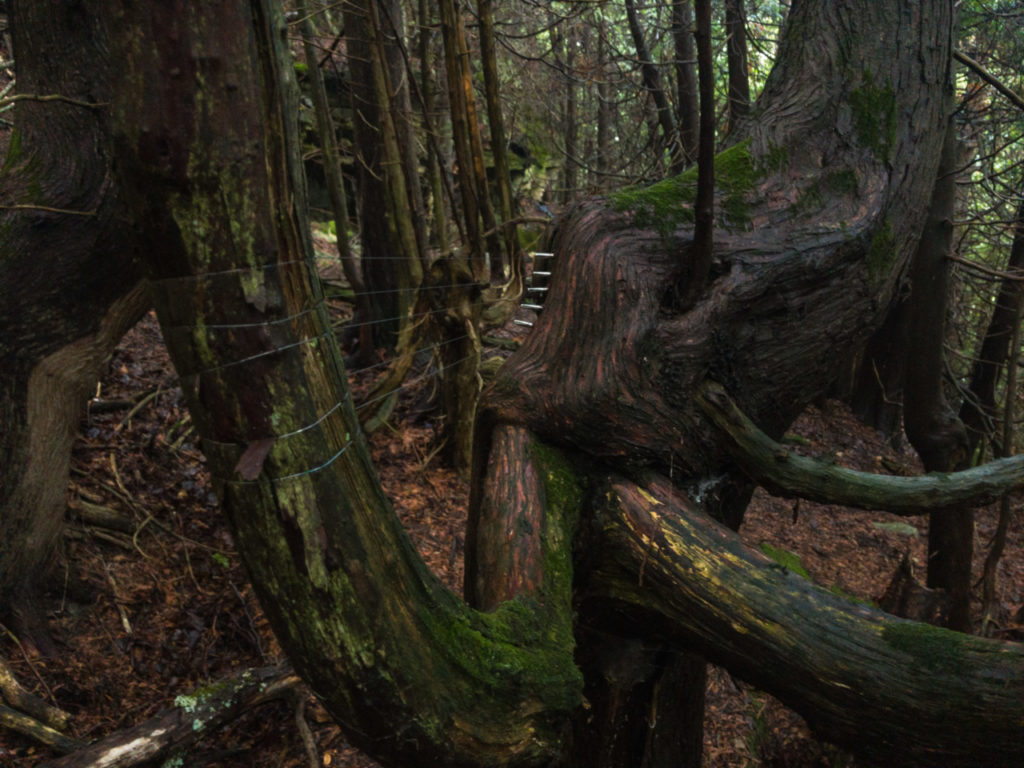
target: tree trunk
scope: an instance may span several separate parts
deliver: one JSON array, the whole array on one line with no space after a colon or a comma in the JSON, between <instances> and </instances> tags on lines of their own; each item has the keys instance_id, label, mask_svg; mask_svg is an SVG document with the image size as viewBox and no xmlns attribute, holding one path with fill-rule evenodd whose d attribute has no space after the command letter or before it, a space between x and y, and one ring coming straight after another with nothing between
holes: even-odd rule
<instances>
[{"instance_id":1,"label":"tree trunk","mask_svg":"<svg viewBox=\"0 0 1024 768\"><path fill-rule=\"evenodd\" d=\"M711 43L711 15L710 0L697 0L695 16L696 22L695 34L698 54L700 116L699 145L697 163L697 187L693 207L694 225L692 242L681 250L674 283L677 299L673 302L678 310L688 309L703 292L712 266L714 242L715 150L715 126L714 79Z\"/></svg>"},{"instance_id":2,"label":"tree trunk","mask_svg":"<svg viewBox=\"0 0 1024 768\"><path fill-rule=\"evenodd\" d=\"M503 115L500 101L493 13L493 0L478 0L480 23L480 53L485 86L485 96L496 185L499 197L505 250L502 261L510 267L510 276L522 277L521 261L518 257L518 237L515 223L511 190L511 178ZM495 253L491 259L499 258L500 254Z\"/></svg>"},{"instance_id":3,"label":"tree trunk","mask_svg":"<svg viewBox=\"0 0 1024 768\"><path fill-rule=\"evenodd\" d=\"M852 411L861 422L875 429L888 438L897 440L902 433L903 390L908 346L910 342L907 325L907 303L902 301L892 307L883 324L867 343L852 365L852 373L848 380L838 382L840 396L848 400Z\"/></svg>"},{"instance_id":4,"label":"tree trunk","mask_svg":"<svg viewBox=\"0 0 1024 768\"><path fill-rule=\"evenodd\" d=\"M564 107L564 124L563 128L565 147L563 165L562 185L565 201L569 202L579 197L579 174L580 156L578 142L579 137L578 96L579 89L576 82L576 70L578 31L574 22L567 25L565 36L566 40L564 62L565 79L566 85Z\"/></svg>"},{"instance_id":5,"label":"tree trunk","mask_svg":"<svg viewBox=\"0 0 1024 768\"><path fill-rule=\"evenodd\" d=\"M467 98L472 92L472 85L463 84L470 77L462 60L469 54L463 48L461 34L461 20L455 0L440 0L441 23L445 55L445 65L455 154L457 165L456 174L462 203L466 237L463 247L467 249L471 269L478 279L482 279L485 273L485 251L483 220L483 208L486 203L481 197L474 170L476 159L473 145L472 134L475 112Z\"/></svg>"},{"instance_id":6,"label":"tree trunk","mask_svg":"<svg viewBox=\"0 0 1024 768\"><path fill-rule=\"evenodd\" d=\"M145 311L146 302L133 252L137 247L131 222L126 217L118 184L111 182L111 162L106 150L107 114L99 102L108 102L120 67L109 56L106 25L90 9L74 5L54 7L20 2L10 4L19 91L23 96L60 94L66 101L19 101L15 113L15 128L4 168L0 212L0 464L0 602L4 619L26 641L52 651L38 595L58 549L63 524L71 445L86 403L117 341Z\"/></svg>"},{"instance_id":7,"label":"tree trunk","mask_svg":"<svg viewBox=\"0 0 1024 768\"><path fill-rule=\"evenodd\" d=\"M746 17L743 0L725 0L725 22L727 42L728 92L728 125L730 131L749 112L750 102L746 36Z\"/></svg>"},{"instance_id":8,"label":"tree trunk","mask_svg":"<svg viewBox=\"0 0 1024 768\"><path fill-rule=\"evenodd\" d=\"M595 189L604 189L606 185L606 176L611 170L611 88L608 80L609 74L607 65L608 47L607 21L602 14L598 21L597 58L598 73L597 94L597 150L593 185Z\"/></svg>"},{"instance_id":9,"label":"tree trunk","mask_svg":"<svg viewBox=\"0 0 1024 768\"><path fill-rule=\"evenodd\" d=\"M677 90L677 100L676 109L681 145L687 164L695 162L697 156L699 129L699 110L695 47L693 31L693 17L692 0L674 0L672 7L672 29L674 41Z\"/></svg>"},{"instance_id":10,"label":"tree trunk","mask_svg":"<svg viewBox=\"0 0 1024 768\"><path fill-rule=\"evenodd\" d=\"M390 764L509 765L551 761L581 685L571 655L569 550L574 508L548 514L540 535L566 544L544 558L565 576L546 574L544 584L518 603L485 615L473 612L443 588L419 559L380 490L346 388L343 366L311 268L311 251L300 203L290 198L301 169L293 119L296 112L282 23L268 2L213 5L185 4L176 7L123 5L119 41L162 40L127 58L131 68L116 104L119 164L150 230L163 232L151 251L160 319L229 521L267 615L296 667L358 746ZM169 71L184 73L159 90L142 86Z\"/></svg>"},{"instance_id":11,"label":"tree trunk","mask_svg":"<svg viewBox=\"0 0 1024 768\"><path fill-rule=\"evenodd\" d=\"M948 287L948 255L951 249L955 200L956 137L954 123L948 118L942 158L923 235L912 265L908 316L910 345L906 367L904 421L908 438L920 456L926 472L948 472L968 466L969 460L967 437L963 425L949 406L943 392L943 366ZM971 627L970 595L974 534L974 511L966 508L939 515L931 515L929 521L929 551L927 587L947 590L951 600L948 627L967 632Z\"/></svg>"},{"instance_id":12,"label":"tree trunk","mask_svg":"<svg viewBox=\"0 0 1024 768\"><path fill-rule=\"evenodd\" d=\"M683 156L677 134L674 116L665 91L662 85L660 73L654 62L641 27L634 0L625 0L628 24L641 69L644 86L655 104L658 123L662 136L662 147L670 157L669 165L670 173L679 173L684 165Z\"/></svg>"},{"instance_id":13,"label":"tree trunk","mask_svg":"<svg viewBox=\"0 0 1024 768\"><path fill-rule=\"evenodd\" d=\"M350 248L348 205L337 147L336 135L323 78L318 61L318 51L314 41L313 27L304 0L300 0L296 8L301 17L300 26L306 63L316 116L325 176L331 208L334 217L338 255L345 276L354 294L355 313L353 320L357 328L358 347L355 357L357 367L366 367L374 363L373 322L373 308L364 283L360 266Z\"/></svg>"},{"instance_id":14,"label":"tree trunk","mask_svg":"<svg viewBox=\"0 0 1024 768\"><path fill-rule=\"evenodd\" d=\"M446 47L450 42L454 47L458 77L452 84L461 91L459 105L465 112L464 127L467 133L471 163L465 169L467 183L475 184L478 209L483 229L482 235L491 259L490 277L493 282L503 282L502 247L490 193L476 104L474 77L471 65L471 54L466 38L463 20L457 0L451 0L452 35L445 38Z\"/></svg>"},{"instance_id":15,"label":"tree trunk","mask_svg":"<svg viewBox=\"0 0 1024 768\"><path fill-rule=\"evenodd\" d=\"M403 153L393 103L403 101L403 95L389 87L388 82L404 82L404 65L393 44L384 43L376 1L360 0L345 6L345 23L351 75L362 254L363 278L375 309L374 328L377 345L395 347L421 277L418 241L414 226ZM388 0L388 9L397 14L397 3Z\"/></svg>"},{"instance_id":16,"label":"tree trunk","mask_svg":"<svg viewBox=\"0 0 1024 768\"><path fill-rule=\"evenodd\" d=\"M978 455L979 446L995 432L996 385L1010 351L1010 343L1024 297L1024 283L1020 279L1024 266L1024 199L1017 208L1014 237L1006 269L1008 276L1003 281L995 301L991 317L973 368L967 397L963 400L959 415L967 431L968 455L973 461ZM1024 181L1019 188L1024 189Z\"/></svg>"},{"instance_id":17,"label":"tree trunk","mask_svg":"<svg viewBox=\"0 0 1024 768\"><path fill-rule=\"evenodd\" d=\"M449 245L447 219L442 176L446 167L446 163L439 150L442 138L436 132L432 140L428 142L428 172L433 228L433 242L441 255L448 255ZM435 58L431 43L433 35L433 23L428 0L418 0L420 78L420 87L419 91L424 115L428 116L433 125L438 126L435 117L435 94L437 90L434 80L434 64Z\"/></svg>"}]
</instances>

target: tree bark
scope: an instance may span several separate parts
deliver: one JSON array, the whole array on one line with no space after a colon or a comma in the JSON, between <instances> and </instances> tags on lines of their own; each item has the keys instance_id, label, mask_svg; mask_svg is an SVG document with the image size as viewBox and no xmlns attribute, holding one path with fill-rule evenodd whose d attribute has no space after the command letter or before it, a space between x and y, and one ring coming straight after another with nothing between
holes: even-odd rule
<instances>
[{"instance_id":1,"label":"tree bark","mask_svg":"<svg viewBox=\"0 0 1024 768\"><path fill-rule=\"evenodd\" d=\"M508 265L511 277L522 278L522 265L518 253L518 239L516 226L513 220L514 215L511 188L511 176L500 94L494 25L493 0L477 0L480 22L480 53L485 86L485 97L496 185L499 198L505 249L501 262ZM495 253L492 258L499 259L499 254Z\"/></svg>"},{"instance_id":2,"label":"tree bark","mask_svg":"<svg viewBox=\"0 0 1024 768\"><path fill-rule=\"evenodd\" d=\"M389 83L404 83L404 65L393 43L384 40L376 1L360 0L345 6L345 21L351 73L360 222L363 278L375 308L374 329L377 344L391 348L396 345L421 277L419 240L413 220L415 208L410 205L407 164L409 153L403 151L394 104L407 102L407 92L390 87ZM398 4L388 0L388 9L397 14ZM407 151L411 143L403 142Z\"/></svg>"},{"instance_id":3,"label":"tree bark","mask_svg":"<svg viewBox=\"0 0 1024 768\"><path fill-rule=\"evenodd\" d=\"M941 150L940 132L909 127L945 125L940 92L949 75L949 60L940 56L894 55L879 39L909 25L939 52L950 48L945 4L928 10L941 15L926 22L915 12L902 19L892 7L866 4L857 18L844 8L807 3L791 9L777 64L742 136L715 160L720 182L715 206L727 217L716 233L711 283L695 307L681 317L661 316L667 276L679 251L692 236L682 210L693 200L671 180L639 192L632 191L576 205L560 224L555 244L559 254L544 313L516 356L502 367L482 408L488 420L525 424L543 437L611 461L653 467L696 490L723 491L730 485L722 448L689 397L707 377L720 381L766 434L775 438L836 375L849 349L859 347L881 322L918 241ZM920 82L928 97L889 84ZM748 170L746 187L735 179ZM863 112L850 105L875 104ZM580 346L581 333L594 342Z\"/></svg>"},{"instance_id":4,"label":"tree bark","mask_svg":"<svg viewBox=\"0 0 1024 768\"><path fill-rule=\"evenodd\" d=\"M138 765L150 765L159 760L162 765L173 764L181 759L197 741L238 718L247 711L277 699L295 695L303 690L300 679L289 671L276 667L266 667L258 669L248 669L232 678L218 681L190 695L177 696L173 705L145 721L59 758L41 763L41 768L125 768Z\"/></svg>"},{"instance_id":5,"label":"tree bark","mask_svg":"<svg viewBox=\"0 0 1024 768\"><path fill-rule=\"evenodd\" d=\"M841 381L838 385L842 397L848 400L852 411L861 422L877 430L886 437L891 439L902 438L903 393L909 337L907 325L907 305L904 300L893 306L879 330L870 338L862 352L856 356L852 366L852 374L847 381Z\"/></svg>"},{"instance_id":6,"label":"tree bark","mask_svg":"<svg viewBox=\"0 0 1024 768\"><path fill-rule=\"evenodd\" d=\"M712 267L714 241L715 149L715 127L714 78L711 45L711 15L710 0L696 0L696 37L698 60L700 116L699 145L697 163L697 186L694 204L694 226L692 242L681 250L680 260L674 280L677 310L687 310L703 292Z\"/></svg>"},{"instance_id":7,"label":"tree bark","mask_svg":"<svg viewBox=\"0 0 1024 768\"><path fill-rule=\"evenodd\" d=\"M597 48L598 81L597 86L597 134L596 138L597 146L594 180L593 184L595 189L603 189L606 185L605 176L609 173L611 166L611 89L609 81L608 60L608 41L607 22L602 13L598 21Z\"/></svg>"},{"instance_id":8,"label":"tree bark","mask_svg":"<svg viewBox=\"0 0 1024 768\"><path fill-rule=\"evenodd\" d=\"M676 112L681 145L687 164L696 161L698 146L699 126L699 110L695 44L693 32L693 17L692 0L674 0L672 7L672 28L675 50L675 61L677 92Z\"/></svg>"},{"instance_id":9,"label":"tree bark","mask_svg":"<svg viewBox=\"0 0 1024 768\"><path fill-rule=\"evenodd\" d=\"M728 94L728 125L730 130L749 112L750 102L750 94L747 57L746 30L746 17L743 0L725 0L725 22L727 42Z\"/></svg>"},{"instance_id":10,"label":"tree bark","mask_svg":"<svg viewBox=\"0 0 1024 768\"><path fill-rule=\"evenodd\" d=\"M549 510L542 532L545 541L562 542L543 558L563 575L546 572L540 588L488 614L474 613L441 586L419 559L381 492L349 399L341 360L312 271L307 230L290 193L301 171L295 134L291 66L280 21L269 2L216 5L122 6L120 40L163 40L126 58L131 67L116 105L120 168L151 231L163 231L151 253L160 319L227 515L261 601L291 660L358 747L391 764L516 765L550 761L557 752L565 721L579 700L580 679L571 658L571 572L569 553L575 509ZM142 85L172 70L182 73L158 93Z\"/></svg>"},{"instance_id":11,"label":"tree bark","mask_svg":"<svg viewBox=\"0 0 1024 768\"><path fill-rule=\"evenodd\" d=\"M992 314L973 368L967 397L963 401L959 414L967 432L968 454L972 461L985 453L978 454L979 446L995 432L996 387L1010 350L1010 341L1019 318L1021 304L1024 299L1024 283L1019 278L1024 266L1024 201L1017 207L1014 236L1006 269L1010 276L1003 281L994 304ZM1024 181L1019 188L1024 189Z\"/></svg>"},{"instance_id":12,"label":"tree bark","mask_svg":"<svg viewBox=\"0 0 1024 768\"><path fill-rule=\"evenodd\" d=\"M428 142L428 174L431 199L431 210L433 222L433 242L441 255L446 255L449 250L448 227L444 194L443 176L446 166L445 160L440 151L441 138L436 129L432 140ZM434 118L436 85L434 81L434 65L435 58L431 41L434 35L432 18L427 0L419 0L418 5L420 76L420 87L419 91L424 115L429 117L431 124L438 125Z\"/></svg>"},{"instance_id":13,"label":"tree bark","mask_svg":"<svg viewBox=\"0 0 1024 768\"><path fill-rule=\"evenodd\" d=\"M949 405L943 393L943 366L948 287L948 261L952 240L955 198L956 141L954 124L949 117L941 162L924 231L911 271L911 292L908 310L908 337L910 341L906 366L904 420L907 437L918 453L927 472L947 472L966 467L969 463L968 441L964 427ZM974 533L973 509L963 508L930 517L928 533L929 550L927 587L947 590L951 600L948 627L962 631L970 631L970 596Z\"/></svg>"},{"instance_id":14,"label":"tree bark","mask_svg":"<svg viewBox=\"0 0 1024 768\"><path fill-rule=\"evenodd\" d=\"M588 597L637 622L637 605L664 619L656 626L685 628L681 641L802 713L813 730L829 741L872 762L887 765L1013 765L1022 746L1019 713L1024 685L1024 645L994 642L892 617L870 608L844 601L742 545L737 535L715 524L690 505L667 480L646 480L643 487L612 477L600 492L606 503L597 516L606 539L588 580ZM708 552L722 553L723 557L706 558Z\"/></svg>"},{"instance_id":15,"label":"tree bark","mask_svg":"<svg viewBox=\"0 0 1024 768\"><path fill-rule=\"evenodd\" d=\"M300 26L306 63L316 116L325 176L331 208L334 217L338 255L345 276L354 294L355 313L353 320L357 327L358 347L355 358L359 367L365 367L374 363L373 321L373 308L364 283L361 268L350 248L348 205L338 152L336 135L323 78L319 65L312 24L304 1L300 0L296 8L301 17Z\"/></svg>"},{"instance_id":16,"label":"tree bark","mask_svg":"<svg viewBox=\"0 0 1024 768\"><path fill-rule=\"evenodd\" d=\"M1010 492L1024 487L1024 456L1002 459L969 469L951 473L934 472L920 477L886 476L846 469L829 462L800 456L793 449L773 441L762 432L740 411L722 388L712 384L697 392L696 401L724 436L727 449L740 467L753 479L776 495L864 509L883 510L894 514L910 516L934 510L945 514L962 507L989 504Z\"/></svg>"},{"instance_id":17,"label":"tree bark","mask_svg":"<svg viewBox=\"0 0 1024 768\"><path fill-rule=\"evenodd\" d=\"M565 25L564 69L565 77L565 97L563 113L564 120L563 129L565 147L563 164L562 183L564 198L567 203L580 197L579 184L579 166L580 162L579 143L579 91L576 72L578 33L575 21Z\"/></svg>"},{"instance_id":18,"label":"tree bark","mask_svg":"<svg viewBox=\"0 0 1024 768\"><path fill-rule=\"evenodd\" d=\"M106 26L88 6L47 6L19 2L10 4L11 31L17 58L18 89L22 96L60 95L67 101L20 101L15 108L15 127L4 168L0 216L0 478L0 615L26 642L53 651L38 599L58 549L63 524L71 445L86 403L117 340L139 319L147 306L135 253L139 245L124 210L120 188L111 179L111 161L106 148L109 100L119 66L109 57Z\"/></svg>"},{"instance_id":19,"label":"tree bark","mask_svg":"<svg viewBox=\"0 0 1024 768\"><path fill-rule=\"evenodd\" d=\"M472 85L464 86L464 79L470 79L463 60L469 53L464 50L461 35L461 20L456 3L452 0L440 0L441 25L444 44L445 66L455 154L457 165L456 174L462 203L468 254L471 268L479 280L485 275L485 248L482 210L487 201L482 199L474 168L477 161L472 140L472 122L476 120L475 111L466 97L472 94Z\"/></svg>"}]
</instances>

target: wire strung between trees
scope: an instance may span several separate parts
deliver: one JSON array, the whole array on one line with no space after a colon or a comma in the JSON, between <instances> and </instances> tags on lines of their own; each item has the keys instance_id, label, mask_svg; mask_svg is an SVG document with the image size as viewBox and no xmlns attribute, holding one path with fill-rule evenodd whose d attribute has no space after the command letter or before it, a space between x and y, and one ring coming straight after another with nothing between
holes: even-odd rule
<instances>
[{"instance_id":1,"label":"wire strung between trees","mask_svg":"<svg viewBox=\"0 0 1024 768\"><path fill-rule=\"evenodd\" d=\"M187 324L167 326L167 331L201 329L212 331L226 331L280 326L328 308L324 297L315 304L291 315L255 322L201 324ZM268 269L297 264L312 268L310 277L323 282L313 262L306 259L294 259L288 261L238 267L201 274L152 279L153 283L168 284L184 280L197 281L213 278L257 273ZM238 359L196 371L181 374L181 378L202 376L224 369L252 362L284 351L295 350L307 344L327 339L336 333L333 327L324 332ZM250 485L265 480L274 484L303 477L327 469L351 447L355 440L346 430L344 444L325 460L310 468L276 477L265 476L256 479L218 478L232 485ZM325 412L309 424L282 434L259 438L273 445L279 441L303 435L315 429L320 428L352 398L351 389L346 387L345 395ZM399 394L442 373L443 367L434 372L426 372L385 393L370 399L353 408L354 415L377 403ZM471 338L468 333L417 349L414 356ZM395 317L344 324L354 327L371 326L403 320L407 317ZM412 314L408 319L413 320L448 311L446 307ZM203 439L209 447L240 448L239 444ZM368 295L381 295L401 292L408 289L385 289L367 292ZM425 290L465 287L466 282L429 287ZM392 361L383 361L361 370L365 372L387 367ZM445 366L452 368L472 358L476 353L471 353Z\"/></svg>"},{"instance_id":2,"label":"wire strung between trees","mask_svg":"<svg viewBox=\"0 0 1024 768\"><path fill-rule=\"evenodd\" d=\"M266 476L262 479L275 484L304 477L326 469L345 453L356 441L346 432L347 439L344 445L325 461L311 468L277 477ZM435 373L427 373L414 378L392 391L376 397L361 404L354 409L356 413L382 400L397 394L409 388L440 374L440 370ZM275 441L300 434L322 424L330 414L342 406L348 397L345 397L315 422L303 428L270 439ZM233 485L249 485L258 484L261 480L241 480L234 478L219 478L223 481ZM453 367L469 359L474 355L468 355L453 363L448 367ZM205 441L210 444L225 445L234 445L210 441Z\"/></svg>"}]
</instances>

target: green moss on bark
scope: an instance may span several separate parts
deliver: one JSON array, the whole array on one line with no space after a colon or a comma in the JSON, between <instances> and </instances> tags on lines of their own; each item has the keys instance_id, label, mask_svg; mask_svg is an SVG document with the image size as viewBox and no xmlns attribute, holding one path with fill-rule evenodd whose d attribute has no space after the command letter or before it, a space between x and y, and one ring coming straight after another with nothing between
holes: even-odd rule
<instances>
[{"instance_id":1,"label":"green moss on bark","mask_svg":"<svg viewBox=\"0 0 1024 768\"><path fill-rule=\"evenodd\" d=\"M851 170L844 170L826 174L805 187L792 207L796 213L806 213L818 211L825 207L831 199L840 196L856 196L858 189L858 181L855 173Z\"/></svg>"},{"instance_id":2,"label":"green moss on bark","mask_svg":"<svg viewBox=\"0 0 1024 768\"><path fill-rule=\"evenodd\" d=\"M954 675L963 674L964 666L967 662L969 645L971 638L965 634L923 623L911 622L890 622L883 627L882 634L883 638L888 645L913 657L918 665L930 671Z\"/></svg>"},{"instance_id":3,"label":"green moss on bark","mask_svg":"<svg viewBox=\"0 0 1024 768\"><path fill-rule=\"evenodd\" d=\"M812 580L809 574L803 565L800 557L796 554L785 549L777 548L764 541L760 546L762 552L771 559L784 568L812 582Z\"/></svg>"},{"instance_id":4,"label":"green moss on bark","mask_svg":"<svg viewBox=\"0 0 1024 768\"><path fill-rule=\"evenodd\" d=\"M633 213L636 226L652 228L666 239L682 224L693 224L697 182L697 169L695 165L683 173L649 186L628 188L612 195L610 199L613 210ZM765 175L767 167L756 162L749 150L749 140L722 151L715 158L715 184L720 193L719 205L724 225L734 227L744 227L749 221L749 195L759 178Z\"/></svg>"},{"instance_id":5,"label":"green moss on bark","mask_svg":"<svg viewBox=\"0 0 1024 768\"><path fill-rule=\"evenodd\" d=\"M896 139L897 129L896 103L895 94L890 84L882 86L875 83L871 72L865 71L862 77L863 84L851 92L848 101L853 111L854 128L861 143L870 148L879 159L888 162Z\"/></svg>"},{"instance_id":6,"label":"green moss on bark","mask_svg":"<svg viewBox=\"0 0 1024 768\"><path fill-rule=\"evenodd\" d=\"M876 280L888 274L891 266L896 256L896 247L892 224L887 220L877 231L870 245L866 259L866 263L871 280Z\"/></svg>"}]
</instances>

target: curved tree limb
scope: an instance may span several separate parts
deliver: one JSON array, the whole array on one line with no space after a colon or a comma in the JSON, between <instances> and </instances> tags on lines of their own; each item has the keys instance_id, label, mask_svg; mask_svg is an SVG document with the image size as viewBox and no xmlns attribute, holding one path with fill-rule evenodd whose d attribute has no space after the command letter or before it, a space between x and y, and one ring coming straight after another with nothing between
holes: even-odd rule
<instances>
[{"instance_id":1,"label":"curved tree limb","mask_svg":"<svg viewBox=\"0 0 1024 768\"><path fill-rule=\"evenodd\" d=\"M821 736L861 756L888 765L1016 765L1024 747L1024 645L992 641L897 618L861 604L839 598L745 546L736 534L712 521L663 478L655 478L643 488L624 480L610 479L596 515L605 536L601 559L590 578L589 597L606 599L628 611L641 605L680 631L680 640L799 711Z\"/></svg>"},{"instance_id":2,"label":"curved tree limb","mask_svg":"<svg viewBox=\"0 0 1024 768\"><path fill-rule=\"evenodd\" d=\"M579 703L582 684L573 660L571 625L573 509L544 517L560 546L544 562L560 564L539 589L486 613L476 612L443 587L419 557L381 490L349 396L345 372L312 265L308 230L291 196L302 170L295 133L292 69L276 4L251 0L219 7L195 4L162 9L126 6L117 40L167 40L136 55L121 51L133 70L116 106L118 162L152 231L168 232L151 250L157 311L227 516L261 603L288 657L354 743L387 765L547 765L558 755L567 718ZM206 62L216 62L196 76L183 76L158 93L141 85L173 67L187 73Z\"/></svg>"},{"instance_id":3,"label":"curved tree limb","mask_svg":"<svg viewBox=\"0 0 1024 768\"><path fill-rule=\"evenodd\" d=\"M1024 487L1024 455L1006 458L964 471L949 473L934 472L920 477L885 476L848 469L800 455L769 438L742 412L720 385L709 382L697 396L697 403L721 431L727 442L726 448L747 474L773 494L864 509L876 509L907 516L966 505L981 505L993 502L1006 492Z\"/></svg>"}]
</instances>

